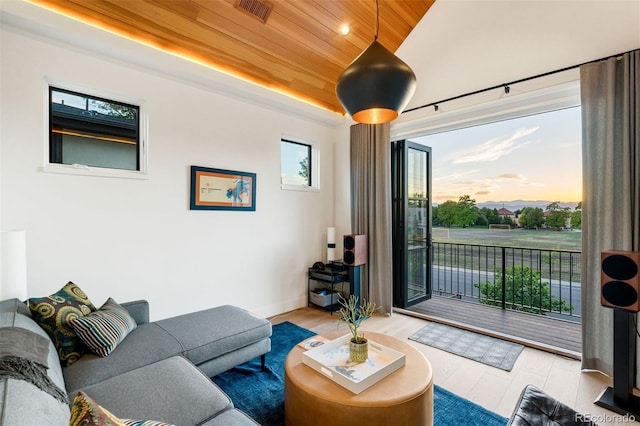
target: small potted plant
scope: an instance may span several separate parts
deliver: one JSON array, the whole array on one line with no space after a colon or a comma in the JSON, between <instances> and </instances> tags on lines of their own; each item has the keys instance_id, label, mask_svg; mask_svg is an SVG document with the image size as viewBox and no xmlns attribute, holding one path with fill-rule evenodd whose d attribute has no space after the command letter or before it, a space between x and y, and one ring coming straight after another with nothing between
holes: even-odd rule
<instances>
[{"instance_id":1,"label":"small potted plant","mask_svg":"<svg viewBox=\"0 0 640 426\"><path fill-rule=\"evenodd\" d=\"M357 297L352 294L347 300L340 295L338 297L338 301L341 307L340 312L342 316L341 321L345 322L349 328L351 333L351 337L349 342L350 356L350 361L359 363L367 360L368 356L368 342L364 335L358 335L358 329L363 321L371 317L377 308L376 304L372 302L363 300L360 305Z\"/></svg>"}]
</instances>

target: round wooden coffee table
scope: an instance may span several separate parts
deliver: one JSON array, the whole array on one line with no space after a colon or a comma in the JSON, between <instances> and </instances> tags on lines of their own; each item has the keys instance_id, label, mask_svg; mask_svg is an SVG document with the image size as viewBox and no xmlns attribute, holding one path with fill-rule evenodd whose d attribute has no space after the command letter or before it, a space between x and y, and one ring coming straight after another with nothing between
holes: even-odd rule
<instances>
[{"instance_id":1,"label":"round wooden coffee table","mask_svg":"<svg viewBox=\"0 0 640 426\"><path fill-rule=\"evenodd\" d=\"M291 350L286 359L285 366L285 424L289 426L312 425L326 426L333 425L347 426L352 425L433 425L433 386L431 365L423 354L408 343L390 336L373 332L365 332L365 336L372 341L404 353L406 357L406 364L359 394L353 393L301 362L304 349L298 346ZM338 332L325 336L331 339L341 337L345 332Z\"/></svg>"}]
</instances>

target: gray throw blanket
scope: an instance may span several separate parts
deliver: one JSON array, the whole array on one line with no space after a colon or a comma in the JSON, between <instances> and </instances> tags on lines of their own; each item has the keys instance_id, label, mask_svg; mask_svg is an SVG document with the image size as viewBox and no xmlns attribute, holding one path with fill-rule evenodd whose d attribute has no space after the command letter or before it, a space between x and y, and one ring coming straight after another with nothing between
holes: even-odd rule
<instances>
[{"instance_id":1,"label":"gray throw blanket","mask_svg":"<svg viewBox=\"0 0 640 426\"><path fill-rule=\"evenodd\" d=\"M49 352L49 340L29 330L18 327L2 327L0 331L0 379L9 378L27 381L57 399L68 404L67 394L56 385L47 374L48 365L47 360Z\"/></svg>"}]
</instances>

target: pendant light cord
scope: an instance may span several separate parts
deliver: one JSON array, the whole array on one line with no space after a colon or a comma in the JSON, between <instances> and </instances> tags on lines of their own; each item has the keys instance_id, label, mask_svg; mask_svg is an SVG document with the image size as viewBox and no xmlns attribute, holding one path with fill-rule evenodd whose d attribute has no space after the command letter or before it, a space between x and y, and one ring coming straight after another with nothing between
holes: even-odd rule
<instances>
[{"instance_id":1,"label":"pendant light cord","mask_svg":"<svg viewBox=\"0 0 640 426\"><path fill-rule=\"evenodd\" d=\"M374 39L376 42L378 38L379 28L379 0L376 0L376 24L375 35Z\"/></svg>"}]
</instances>

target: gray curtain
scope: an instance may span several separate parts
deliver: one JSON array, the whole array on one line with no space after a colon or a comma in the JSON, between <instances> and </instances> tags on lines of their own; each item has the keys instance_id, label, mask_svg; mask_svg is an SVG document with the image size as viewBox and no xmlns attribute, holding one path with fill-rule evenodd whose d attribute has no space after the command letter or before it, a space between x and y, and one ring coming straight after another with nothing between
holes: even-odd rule
<instances>
[{"instance_id":1,"label":"gray curtain","mask_svg":"<svg viewBox=\"0 0 640 426\"><path fill-rule=\"evenodd\" d=\"M352 232L356 234L366 234L368 242L368 263L361 267L361 297L374 302L381 307L380 313L392 313L392 277L391 194L390 125L387 123L374 125L358 124L351 127L350 140L350 158L351 218Z\"/></svg>"},{"instance_id":2,"label":"gray curtain","mask_svg":"<svg viewBox=\"0 0 640 426\"><path fill-rule=\"evenodd\" d=\"M609 375L613 374L613 319L612 310L600 306L600 252L606 250L640 251L640 146L640 51L634 51L619 57L585 65L580 68L583 140L582 271L582 334L583 342L582 365L584 369L595 369Z\"/></svg>"}]
</instances>

